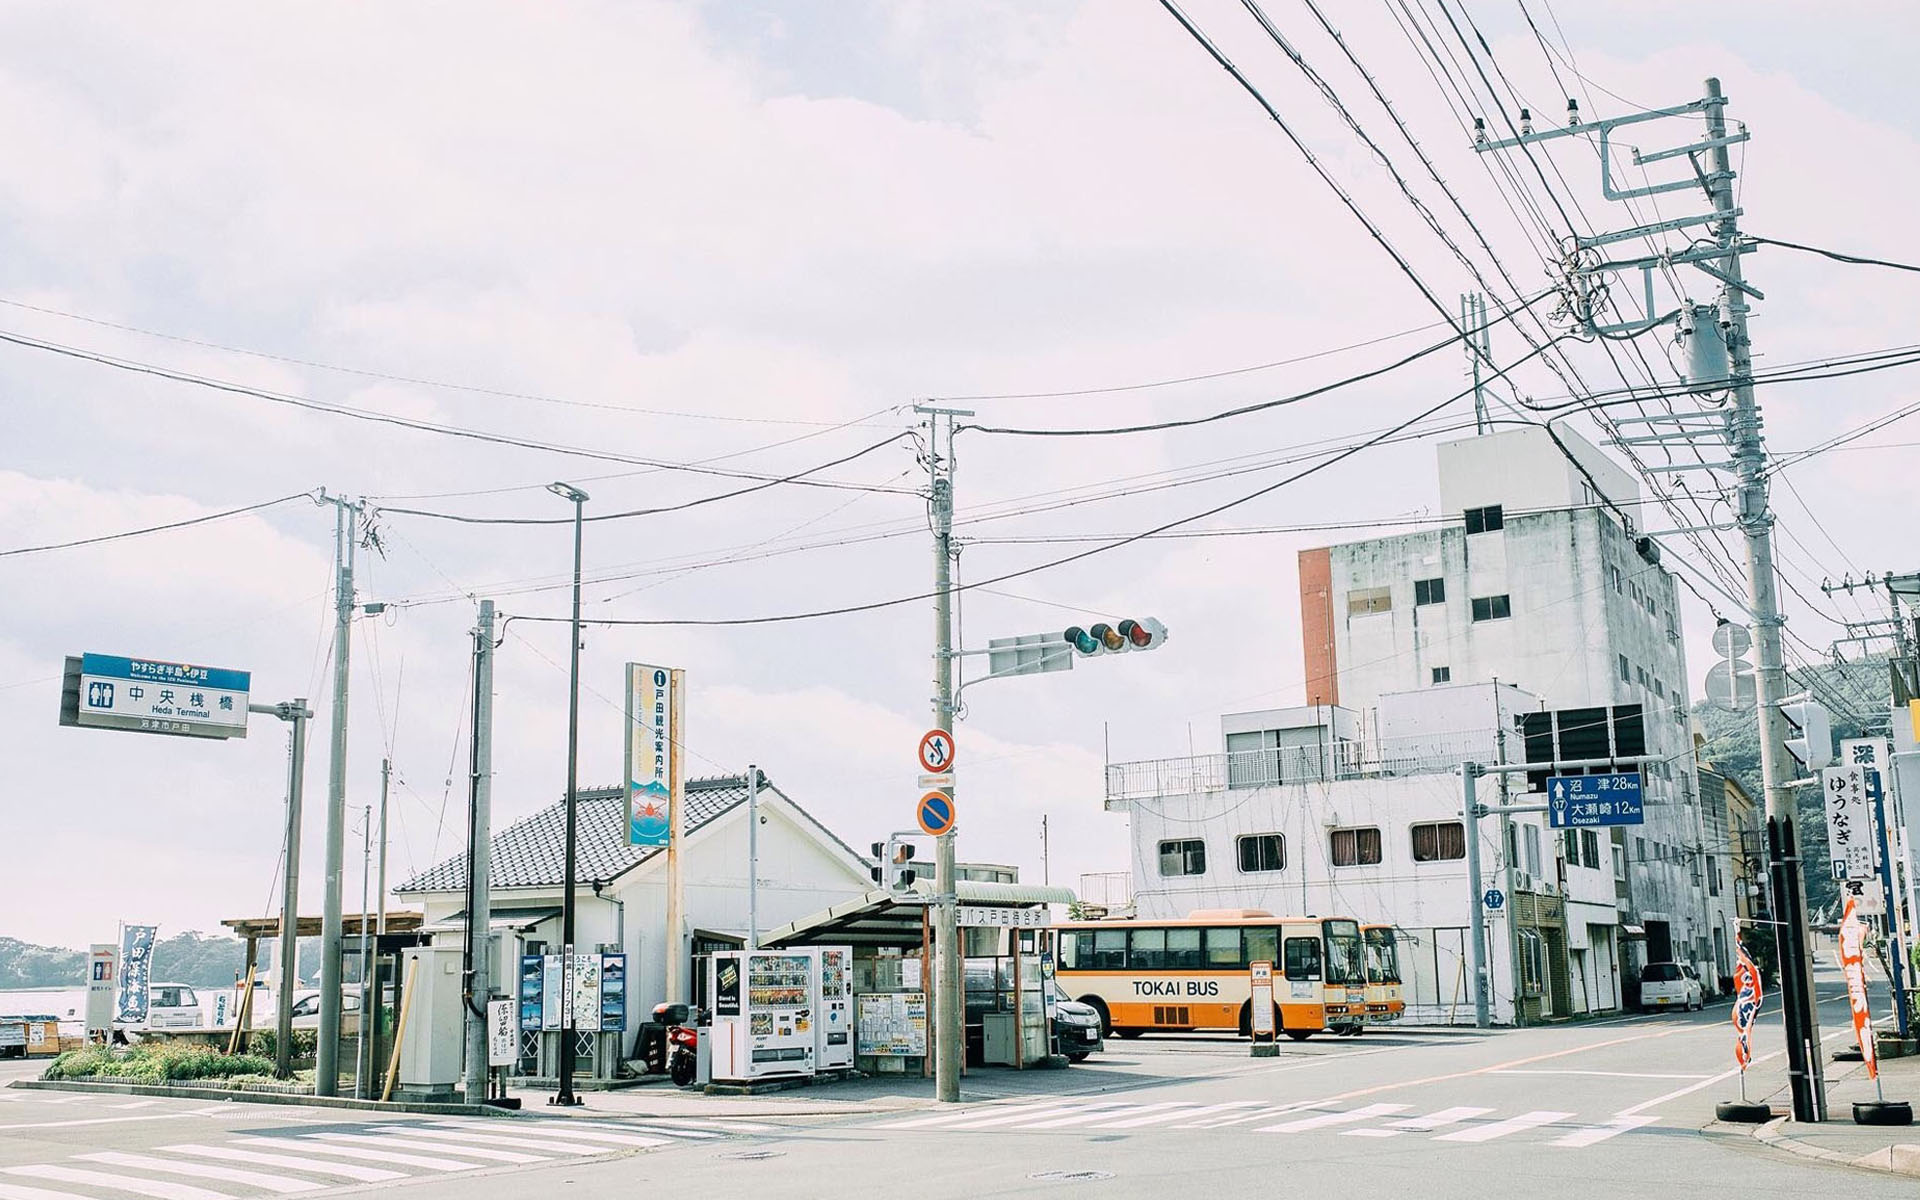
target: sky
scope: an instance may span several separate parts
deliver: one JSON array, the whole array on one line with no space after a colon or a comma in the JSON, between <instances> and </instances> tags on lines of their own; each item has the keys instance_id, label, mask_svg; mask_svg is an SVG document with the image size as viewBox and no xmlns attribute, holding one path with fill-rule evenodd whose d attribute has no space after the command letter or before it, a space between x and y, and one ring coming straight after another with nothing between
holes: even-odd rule
<instances>
[{"instance_id":1,"label":"sky","mask_svg":"<svg viewBox=\"0 0 1920 1200\"><path fill-rule=\"evenodd\" d=\"M565 524L467 524L395 510L564 521L556 478L589 491L588 514L671 506L811 469L808 479L678 511L589 524L584 542L587 618L672 621L777 615L922 596L932 575L913 403L939 401L993 428L1091 428L1192 417L1291 394L1380 367L1443 339L1459 293L1479 287L1315 86L1239 4L1195 0L1187 10L1407 263L1417 287L1272 121L1158 3L755 2L516 5L9 4L0 17L0 595L0 805L18 836L0 855L0 935L71 945L111 937L117 921L201 929L274 909L288 740L279 722L257 717L246 739L208 743L56 726L61 658L89 650L251 670L255 700L311 702L302 909L320 909L333 512L308 493L367 498L380 540L359 553L358 600L388 607L353 624L347 904L359 904L361 815L393 760L391 874L401 880L463 845L471 635L479 597L511 616L496 659L494 818L501 826L559 798L565 783L567 637L564 616L572 545ZM1107 618L1158 616L1171 632L1163 649L962 691L959 856L1059 882L1126 867L1125 817L1103 811L1102 763L1218 751L1220 714L1302 701L1295 553L1438 508L1431 439L1378 445L1279 488L1312 451L1373 436L1462 390L1466 359L1455 347L1321 397L1187 430L1048 439L966 430L955 446L961 581L1045 568L962 594L962 646ZM1753 138L1735 151L1743 229L1764 237L1920 262L1909 198L1920 192L1919 124L1903 83L1920 16L1903 4L1745 4L1738 17L1645 2L1320 4L1340 42L1297 0L1264 9L1491 283L1496 304L1555 282L1554 228L1615 229L1701 210L1695 195L1609 203L1586 138L1497 164L1473 154L1462 116L1495 113L1477 74L1556 124L1573 89L1588 119L1695 100L1714 74ZM688 671L687 773L734 774L751 762L854 846L912 827L916 739L929 722L931 604L921 599L834 618L747 626L587 626L582 649L581 782L619 780L623 662L669 663ZM1787 470L1775 490L1789 627L1813 657L1875 605L1818 591L1822 578L1916 567L1920 541L1904 521L1920 425L1893 424ZM1768 247L1748 260L1760 367L1905 345L1920 277ZM1770 449L1807 449L1914 401L1912 375L1892 370L1761 390ZM1722 598L1709 582L1684 597L1691 691L1699 696ZM175 531L28 554L14 552L291 498ZM1233 502L1185 530L1048 567L1054 559ZM1698 577L1737 570L1737 550L1667 540ZM1536 360L1501 394L1551 402L1568 386ZM1568 345L1587 387L1620 386L1603 346ZM1398 133L1369 76L1472 220L1472 229ZM1650 151L1698 131L1677 121L1630 138ZM1529 348L1506 326L1492 334L1499 362ZM1671 329L1636 347L1663 373ZM1711 477L1687 483L1724 520ZM1459 429L1458 401L1420 429Z\"/></svg>"}]
</instances>

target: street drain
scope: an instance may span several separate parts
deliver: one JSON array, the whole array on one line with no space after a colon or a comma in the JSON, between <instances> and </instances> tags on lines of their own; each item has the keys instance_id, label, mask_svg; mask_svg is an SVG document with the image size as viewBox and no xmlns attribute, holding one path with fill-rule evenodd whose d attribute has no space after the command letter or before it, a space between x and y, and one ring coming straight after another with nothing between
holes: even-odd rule
<instances>
[{"instance_id":1,"label":"street drain","mask_svg":"<svg viewBox=\"0 0 1920 1200\"><path fill-rule=\"evenodd\" d=\"M776 1158L784 1155L783 1151L764 1149L724 1153L716 1156L723 1159L753 1161Z\"/></svg>"},{"instance_id":2,"label":"street drain","mask_svg":"<svg viewBox=\"0 0 1920 1200\"><path fill-rule=\"evenodd\" d=\"M1081 1170L1052 1170L1033 1173L1028 1176L1031 1180L1053 1182L1078 1182L1103 1180L1113 1178L1113 1173L1100 1170L1083 1169Z\"/></svg>"}]
</instances>

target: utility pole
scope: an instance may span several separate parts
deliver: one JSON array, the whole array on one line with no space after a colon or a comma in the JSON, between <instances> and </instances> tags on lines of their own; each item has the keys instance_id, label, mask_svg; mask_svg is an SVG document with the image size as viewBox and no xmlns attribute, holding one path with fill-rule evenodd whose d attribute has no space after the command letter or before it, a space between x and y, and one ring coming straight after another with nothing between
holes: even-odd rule
<instances>
[{"instance_id":1,"label":"utility pole","mask_svg":"<svg viewBox=\"0 0 1920 1200\"><path fill-rule=\"evenodd\" d=\"M1043 886L1050 885L1049 840L1048 815L1043 813L1041 826L1043 880Z\"/></svg>"},{"instance_id":2,"label":"utility pole","mask_svg":"<svg viewBox=\"0 0 1920 1200\"><path fill-rule=\"evenodd\" d=\"M934 695L932 701L934 728L952 736L954 712L952 602L952 528L954 501L953 419L972 412L915 405L915 411L928 417L927 461L930 480L929 509L934 539ZM951 829L937 837L934 906L935 993L934 997L936 1098L942 1102L958 1102L964 1049L964 999L961 987L961 958L958 947L955 830ZM950 789L957 813L958 796Z\"/></svg>"},{"instance_id":3,"label":"utility pole","mask_svg":"<svg viewBox=\"0 0 1920 1200\"><path fill-rule=\"evenodd\" d=\"M354 555L359 505L339 497L323 496L323 502L332 504L336 511L335 550L336 576L333 689L331 723L330 770L326 829L319 1020L316 1051L315 1095L335 1096L338 1078L338 1048L342 994L342 891L344 867L345 797L351 633L354 610Z\"/></svg>"},{"instance_id":4,"label":"utility pole","mask_svg":"<svg viewBox=\"0 0 1920 1200\"><path fill-rule=\"evenodd\" d=\"M291 725L285 835L285 864L279 934L279 960L275 984L276 1022L275 1055L275 1078L286 1079L292 1076L292 1014L294 985L297 975L298 909L298 883L305 752L307 722L313 715L304 698L276 705L250 704L249 712L275 716ZM250 1008L251 992L243 1001Z\"/></svg>"},{"instance_id":5,"label":"utility pole","mask_svg":"<svg viewBox=\"0 0 1920 1200\"><path fill-rule=\"evenodd\" d=\"M363 846L361 907L359 917L359 1013L356 1030L355 1077L355 1095L364 1099L367 1095L371 1058L367 1034L370 1017L370 973L369 940L371 857L373 824L372 806L364 806L362 822Z\"/></svg>"},{"instance_id":6,"label":"utility pole","mask_svg":"<svg viewBox=\"0 0 1920 1200\"><path fill-rule=\"evenodd\" d=\"M583 507L589 496L582 490L563 482L554 482L547 489L574 505L574 551L570 645L570 673L563 881L562 949L563 953L562 988L563 1027L561 1031L557 1093L548 1103L558 1106L574 1106L580 1103L572 1088L577 1037L573 1002L575 961L578 728L582 539ZM674 961L672 919L674 915L669 904L669 978Z\"/></svg>"},{"instance_id":7,"label":"utility pole","mask_svg":"<svg viewBox=\"0 0 1920 1200\"><path fill-rule=\"evenodd\" d=\"M759 950L759 933L757 899L758 865L757 847L759 772L757 765L749 764L746 774L748 829L748 875L747 886L748 908L748 936L746 946L748 950Z\"/></svg>"},{"instance_id":8,"label":"utility pole","mask_svg":"<svg viewBox=\"0 0 1920 1200\"><path fill-rule=\"evenodd\" d=\"M495 606L493 600L481 600L474 637L474 686L470 764L469 846L468 851L467 974L464 996L466 1047L464 1090L468 1105L483 1104L487 1098L488 1054L487 1003L491 996L490 835L491 760Z\"/></svg>"},{"instance_id":9,"label":"utility pole","mask_svg":"<svg viewBox=\"0 0 1920 1200\"><path fill-rule=\"evenodd\" d=\"M387 931L387 890L388 816L389 789L392 763L390 758L383 757L381 765L381 785L379 819L379 838L377 892L376 902L378 907L376 933L384 936Z\"/></svg>"},{"instance_id":10,"label":"utility pole","mask_svg":"<svg viewBox=\"0 0 1920 1200\"><path fill-rule=\"evenodd\" d=\"M1466 293L1461 296L1462 327L1467 331L1466 346L1473 391L1476 435L1484 435L1491 430L1482 380L1481 367L1483 362L1490 362L1490 334L1487 322L1486 299L1483 293Z\"/></svg>"}]
</instances>

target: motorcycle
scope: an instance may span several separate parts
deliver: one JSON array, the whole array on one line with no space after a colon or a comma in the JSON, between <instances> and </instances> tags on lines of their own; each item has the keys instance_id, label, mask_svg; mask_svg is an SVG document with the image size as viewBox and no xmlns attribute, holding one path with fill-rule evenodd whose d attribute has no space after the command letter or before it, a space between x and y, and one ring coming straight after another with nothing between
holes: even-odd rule
<instances>
[{"instance_id":1,"label":"motorcycle","mask_svg":"<svg viewBox=\"0 0 1920 1200\"><path fill-rule=\"evenodd\" d=\"M682 1087L691 1086L696 1080L698 1071L697 1062L699 1033L697 1024L698 1016L696 1012L689 1012L686 1024L675 1024L667 1030L669 1069L670 1077L675 1084Z\"/></svg>"}]
</instances>

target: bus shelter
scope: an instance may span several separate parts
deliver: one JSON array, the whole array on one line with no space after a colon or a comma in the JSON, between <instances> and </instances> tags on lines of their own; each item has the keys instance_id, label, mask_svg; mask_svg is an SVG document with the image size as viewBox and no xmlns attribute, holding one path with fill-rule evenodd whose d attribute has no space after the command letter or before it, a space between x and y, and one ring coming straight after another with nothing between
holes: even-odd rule
<instances>
[{"instance_id":1,"label":"bus shelter","mask_svg":"<svg viewBox=\"0 0 1920 1200\"><path fill-rule=\"evenodd\" d=\"M906 890L877 889L769 932L761 940L765 949L843 944L853 947L856 1067L867 1074L931 1074L934 1040L930 995L933 977L933 886L918 880ZM1048 1020L1051 1010L1050 905L1074 903L1074 893L1063 887L962 879L956 883L966 1005L964 1061L976 1065L1036 1066L1048 1055Z\"/></svg>"}]
</instances>

